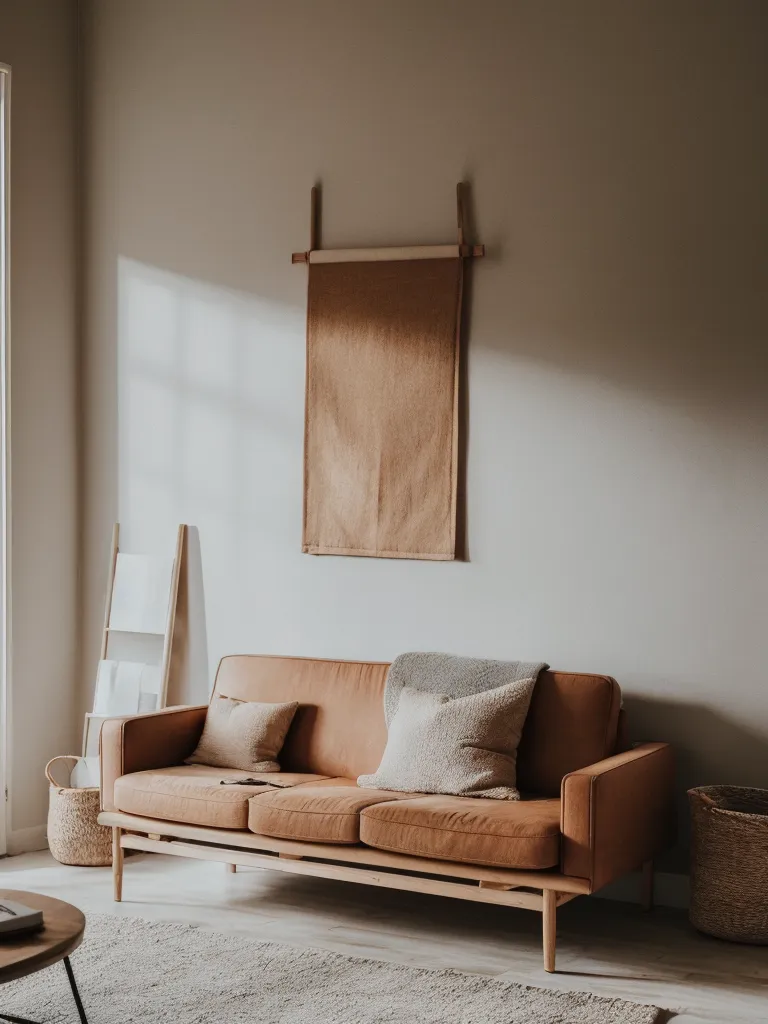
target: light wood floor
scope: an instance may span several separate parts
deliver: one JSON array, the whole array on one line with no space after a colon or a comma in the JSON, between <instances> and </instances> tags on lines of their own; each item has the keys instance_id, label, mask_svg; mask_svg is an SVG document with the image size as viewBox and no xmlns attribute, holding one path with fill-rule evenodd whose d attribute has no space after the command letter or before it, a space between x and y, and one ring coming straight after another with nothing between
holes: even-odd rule
<instances>
[{"instance_id":1,"label":"light wood floor","mask_svg":"<svg viewBox=\"0 0 768 1024\"><path fill-rule=\"evenodd\" d=\"M645 914L635 905L580 897L558 911L558 974L546 975L541 965L540 916L534 913L253 869L228 875L223 865L146 854L126 860L123 904L112 903L110 868L64 868L44 852L0 860L0 886L38 891L73 902L83 910L188 923L215 930L248 934L262 939L438 969L449 968L552 988L580 989L654 1004L679 1012L674 1024L768 1022L768 948L727 944L693 932L683 912L661 909Z\"/></svg>"}]
</instances>

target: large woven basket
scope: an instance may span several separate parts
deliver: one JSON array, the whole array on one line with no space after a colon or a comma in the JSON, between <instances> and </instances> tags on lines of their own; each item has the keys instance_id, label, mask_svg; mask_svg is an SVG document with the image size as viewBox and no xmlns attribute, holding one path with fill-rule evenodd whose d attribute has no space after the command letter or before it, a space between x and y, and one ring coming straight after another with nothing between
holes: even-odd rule
<instances>
[{"instance_id":1,"label":"large woven basket","mask_svg":"<svg viewBox=\"0 0 768 1024\"><path fill-rule=\"evenodd\" d=\"M690 920L697 929L714 936L732 941L768 945L768 790L731 786L707 786L688 791L692 818L691 880Z\"/></svg>"},{"instance_id":2,"label":"large woven basket","mask_svg":"<svg viewBox=\"0 0 768 1024\"><path fill-rule=\"evenodd\" d=\"M55 859L63 864L82 866L104 866L112 863L112 830L98 824L97 819L100 807L100 793L98 787L76 788L60 784L55 777L63 768L62 762L69 762L67 782L72 769L78 758L74 756L61 756L52 759L46 767L45 772L50 784L47 833L50 850Z\"/></svg>"}]
</instances>

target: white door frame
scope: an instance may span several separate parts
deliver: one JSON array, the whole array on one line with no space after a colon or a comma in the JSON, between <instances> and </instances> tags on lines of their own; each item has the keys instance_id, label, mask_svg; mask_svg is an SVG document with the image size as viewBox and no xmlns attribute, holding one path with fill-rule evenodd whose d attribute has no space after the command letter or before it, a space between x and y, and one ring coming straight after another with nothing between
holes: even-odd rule
<instances>
[{"instance_id":1,"label":"white door frame","mask_svg":"<svg viewBox=\"0 0 768 1024\"><path fill-rule=\"evenodd\" d=\"M10 816L10 750L11 732L9 719L10 711L10 512L9 494L10 464L10 122L11 68L0 62L0 213L0 809L0 855L7 853L7 842L11 827Z\"/></svg>"}]
</instances>

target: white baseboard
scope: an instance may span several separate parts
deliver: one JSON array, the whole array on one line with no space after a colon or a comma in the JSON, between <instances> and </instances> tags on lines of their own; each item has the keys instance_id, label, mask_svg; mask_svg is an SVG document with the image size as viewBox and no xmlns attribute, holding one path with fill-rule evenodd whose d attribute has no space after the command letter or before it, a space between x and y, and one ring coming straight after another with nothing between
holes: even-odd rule
<instances>
[{"instance_id":1,"label":"white baseboard","mask_svg":"<svg viewBox=\"0 0 768 1024\"><path fill-rule=\"evenodd\" d=\"M48 847L45 824L11 831L8 837L8 855L10 856L43 850Z\"/></svg>"},{"instance_id":2,"label":"white baseboard","mask_svg":"<svg viewBox=\"0 0 768 1024\"><path fill-rule=\"evenodd\" d=\"M656 872L654 888L654 905L682 909L687 909L689 905L689 876L667 872ZM624 902L640 902L641 877L637 873L620 879L610 884L593 895L599 897Z\"/></svg>"}]
</instances>

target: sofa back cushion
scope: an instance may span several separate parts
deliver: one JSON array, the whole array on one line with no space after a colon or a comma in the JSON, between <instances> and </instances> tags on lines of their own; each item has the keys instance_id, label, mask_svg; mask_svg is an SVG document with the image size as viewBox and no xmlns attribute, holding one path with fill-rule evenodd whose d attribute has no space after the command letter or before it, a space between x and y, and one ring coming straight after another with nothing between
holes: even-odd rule
<instances>
[{"instance_id":1,"label":"sofa back cushion","mask_svg":"<svg viewBox=\"0 0 768 1024\"><path fill-rule=\"evenodd\" d=\"M272 702L298 701L299 707L279 758L283 771L306 772L351 778L377 771L387 741L383 705L384 687L389 665L381 662L357 662L275 656L239 655L221 659L213 693L240 700ZM517 775L520 792L548 796L559 796L561 777L611 755L616 749L618 719L621 697L616 681L606 676L544 671L536 684L518 752Z\"/></svg>"},{"instance_id":2,"label":"sofa back cushion","mask_svg":"<svg viewBox=\"0 0 768 1024\"><path fill-rule=\"evenodd\" d=\"M241 700L271 702L298 701L299 706L280 755L280 763L284 771L305 772L356 779L358 775L374 772L378 767L387 737L383 708L384 686L389 665L385 663L355 662L291 657L237 655L221 659L213 693Z\"/></svg>"},{"instance_id":3,"label":"sofa back cushion","mask_svg":"<svg viewBox=\"0 0 768 1024\"><path fill-rule=\"evenodd\" d=\"M567 774L608 757L616 751L621 692L617 682L609 676L549 671L541 672L535 687L518 752L518 787L522 792L544 796L559 796L561 780Z\"/></svg>"}]
</instances>

